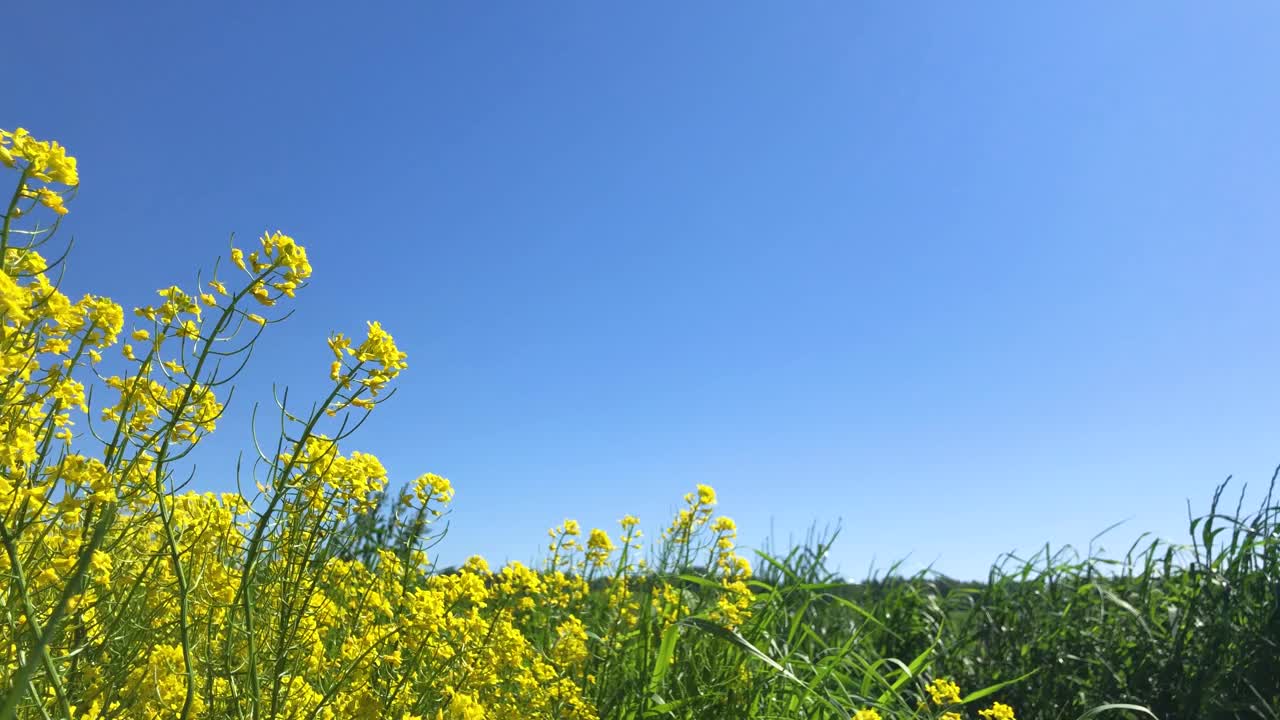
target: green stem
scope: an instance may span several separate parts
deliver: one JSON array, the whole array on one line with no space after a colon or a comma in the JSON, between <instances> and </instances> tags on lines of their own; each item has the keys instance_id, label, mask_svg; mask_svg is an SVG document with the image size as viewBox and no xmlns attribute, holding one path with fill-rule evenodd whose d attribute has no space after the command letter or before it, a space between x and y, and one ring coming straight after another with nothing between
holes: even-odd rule
<instances>
[{"instance_id":1,"label":"green stem","mask_svg":"<svg viewBox=\"0 0 1280 720\"><path fill-rule=\"evenodd\" d=\"M10 234L11 222L15 212L18 203L22 197L21 192L30 173L30 168L28 165L22 172L16 189L11 199L3 219L3 224L0 228L0 261L2 261L8 247L8 242Z\"/></svg>"}]
</instances>

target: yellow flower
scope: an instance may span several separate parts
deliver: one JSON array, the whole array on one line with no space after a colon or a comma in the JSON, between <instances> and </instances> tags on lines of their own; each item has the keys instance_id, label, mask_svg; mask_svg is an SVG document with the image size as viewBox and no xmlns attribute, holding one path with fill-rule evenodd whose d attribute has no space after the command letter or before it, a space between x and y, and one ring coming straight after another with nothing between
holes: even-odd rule
<instances>
[{"instance_id":1,"label":"yellow flower","mask_svg":"<svg viewBox=\"0 0 1280 720\"><path fill-rule=\"evenodd\" d=\"M447 713L438 714L438 717L444 720L485 720L487 712L485 707L471 695L462 693L454 693L448 705Z\"/></svg>"},{"instance_id":2,"label":"yellow flower","mask_svg":"<svg viewBox=\"0 0 1280 720\"><path fill-rule=\"evenodd\" d=\"M427 473L418 477L415 482L415 495L421 504L425 506L429 501L434 499L442 503L449 503L454 498L454 490L449 480L436 474Z\"/></svg>"},{"instance_id":3,"label":"yellow flower","mask_svg":"<svg viewBox=\"0 0 1280 720\"><path fill-rule=\"evenodd\" d=\"M63 198L59 193L40 187L37 191L39 201L44 205L59 215L65 215L68 211L64 204Z\"/></svg>"},{"instance_id":4,"label":"yellow flower","mask_svg":"<svg viewBox=\"0 0 1280 720\"><path fill-rule=\"evenodd\" d=\"M874 709L863 709L855 712L853 716L853 720L881 720L881 715Z\"/></svg>"},{"instance_id":5,"label":"yellow flower","mask_svg":"<svg viewBox=\"0 0 1280 720\"><path fill-rule=\"evenodd\" d=\"M312 271L304 247L297 244L293 238L277 231L261 238L262 254L264 258L268 258L285 270L285 279L280 289L292 298L292 290L302 281L309 277Z\"/></svg>"},{"instance_id":6,"label":"yellow flower","mask_svg":"<svg viewBox=\"0 0 1280 720\"><path fill-rule=\"evenodd\" d=\"M384 330L378 322L369 322L367 336L364 342L353 351L355 358L361 362L376 366L369 371L371 376L385 380L393 379L407 366L405 353L399 351L392 336Z\"/></svg>"},{"instance_id":7,"label":"yellow flower","mask_svg":"<svg viewBox=\"0 0 1280 720\"><path fill-rule=\"evenodd\" d=\"M716 502L716 495L715 491L710 485L700 484L697 487L699 503L703 505L714 505Z\"/></svg>"},{"instance_id":8,"label":"yellow flower","mask_svg":"<svg viewBox=\"0 0 1280 720\"><path fill-rule=\"evenodd\" d=\"M115 343L124 326L124 317L123 308L119 305L106 298L86 295L78 304L87 314L93 328L86 337L87 341L99 348L104 348Z\"/></svg>"},{"instance_id":9,"label":"yellow flower","mask_svg":"<svg viewBox=\"0 0 1280 720\"><path fill-rule=\"evenodd\" d=\"M990 708L978 711L980 716L989 720L1016 720L1013 708L1010 706L996 701Z\"/></svg>"},{"instance_id":10,"label":"yellow flower","mask_svg":"<svg viewBox=\"0 0 1280 720\"><path fill-rule=\"evenodd\" d=\"M270 296L269 291L260 283L255 283L250 289L251 294L263 305L269 307L275 305L274 301Z\"/></svg>"},{"instance_id":11,"label":"yellow flower","mask_svg":"<svg viewBox=\"0 0 1280 720\"><path fill-rule=\"evenodd\" d=\"M573 667L585 661L589 654L587 643L588 636L585 627L580 619L575 616L571 616L556 628L557 640L552 651L552 656L556 663L564 667Z\"/></svg>"},{"instance_id":12,"label":"yellow flower","mask_svg":"<svg viewBox=\"0 0 1280 720\"><path fill-rule=\"evenodd\" d=\"M588 562L595 565L600 565L607 561L609 556L615 548L613 543L607 532L601 529L592 529L587 543L587 552L586 554Z\"/></svg>"},{"instance_id":13,"label":"yellow flower","mask_svg":"<svg viewBox=\"0 0 1280 720\"><path fill-rule=\"evenodd\" d=\"M144 329L136 329L131 334L132 339L136 341L143 342L150 339L150 333Z\"/></svg>"},{"instance_id":14,"label":"yellow flower","mask_svg":"<svg viewBox=\"0 0 1280 720\"><path fill-rule=\"evenodd\" d=\"M961 699L959 687L953 681L943 678L937 678L928 684L925 689L931 697L934 703L940 705L959 703Z\"/></svg>"},{"instance_id":15,"label":"yellow flower","mask_svg":"<svg viewBox=\"0 0 1280 720\"><path fill-rule=\"evenodd\" d=\"M79 185L76 158L66 155L66 150L55 141L38 141L22 128L18 128L11 133L0 129L0 148L4 148L0 161L8 167L15 167L17 159L25 160L27 164L27 171L30 176L45 182L55 182L69 186Z\"/></svg>"},{"instance_id":16,"label":"yellow flower","mask_svg":"<svg viewBox=\"0 0 1280 720\"><path fill-rule=\"evenodd\" d=\"M344 350L350 353L350 340L341 333L335 333L327 339L328 346L333 354L336 361L343 361L343 354Z\"/></svg>"}]
</instances>

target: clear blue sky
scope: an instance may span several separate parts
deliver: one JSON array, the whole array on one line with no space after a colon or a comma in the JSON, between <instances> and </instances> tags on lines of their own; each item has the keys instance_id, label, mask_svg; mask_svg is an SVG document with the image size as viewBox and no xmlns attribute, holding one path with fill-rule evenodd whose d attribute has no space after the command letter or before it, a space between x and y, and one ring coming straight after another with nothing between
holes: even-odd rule
<instances>
[{"instance_id":1,"label":"clear blue sky","mask_svg":"<svg viewBox=\"0 0 1280 720\"><path fill-rule=\"evenodd\" d=\"M713 483L748 544L844 518L837 560L850 575L904 556L958 575L980 575L999 551L1077 542L1116 521L1180 538L1189 496L1198 510L1226 474L1262 484L1280 459L1277 310L1280 215L1280 7L1272 3L855 3L222 3L15 5L6 11L6 80L0 124L63 140L81 159L83 189L66 226L79 241L67 288L107 293L130 305L210 264L233 231L247 240L278 226L308 245L317 274L291 322L266 339L218 438L200 456L199 489L228 489L237 448L247 448L250 399L268 400L271 379L288 379L298 397L318 394L327 373L326 333L381 318L411 357L400 394L373 417L354 447L379 454L401 482L429 469L451 477L459 492L446 558L481 551L494 560L535 557L548 526L569 515L595 526L634 512L654 531L694 483Z\"/></svg>"}]
</instances>

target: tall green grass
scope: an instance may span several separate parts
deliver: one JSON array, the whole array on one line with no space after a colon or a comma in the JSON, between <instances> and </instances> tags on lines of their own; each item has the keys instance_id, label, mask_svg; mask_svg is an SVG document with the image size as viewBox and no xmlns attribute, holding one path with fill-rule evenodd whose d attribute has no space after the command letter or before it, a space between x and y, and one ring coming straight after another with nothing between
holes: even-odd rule
<instances>
[{"instance_id":1,"label":"tall green grass","mask_svg":"<svg viewBox=\"0 0 1280 720\"><path fill-rule=\"evenodd\" d=\"M1188 540L1178 543L1157 539L1139 540L1121 559L1046 549L1034 558L1003 557L992 569L986 584L936 596L946 616L937 666L968 682L997 680L1036 673L1005 691L1011 702L1037 708L1038 717L1068 717L1102 701L1140 703L1167 720L1202 718L1280 718L1280 508L1274 501L1275 478L1258 509L1246 513L1241 502L1224 509L1225 482L1215 490L1208 513L1189 519Z\"/></svg>"},{"instance_id":2,"label":"tall green grass","mask_svg":"<svg viewBox=\"0 0 1280 720\"><path fill-rule=\"evenodd\" d=\"M985 581L965 583L925 573L904 577L894 569L858 583L845 582L826 562L836 533L815 532L794 549L758 553L755 613L736 633L693 618L663 633L653 626L640 629L634 649L596 660L611 666L598 693L602 718L848 718L860 709L875 708L887 717L934 717L934 711L919 710L923 683L934 677L954 677L972 707L997 699L1017 707L1020 718L1157 717L1167 720L1214 718L1280 719L1280 510L1270 489L1255 511L1225 504L1225 484L1216 488L1207 513L1189 519L1189 535L1183 542L1143 538L1121 557L1048 548L1031 557L1003 556L996 561ZM698 575L680 573L686 592L699 592ZM745 687L739 680L746 672L753 679Z\"/></svg>"}]
</instances>

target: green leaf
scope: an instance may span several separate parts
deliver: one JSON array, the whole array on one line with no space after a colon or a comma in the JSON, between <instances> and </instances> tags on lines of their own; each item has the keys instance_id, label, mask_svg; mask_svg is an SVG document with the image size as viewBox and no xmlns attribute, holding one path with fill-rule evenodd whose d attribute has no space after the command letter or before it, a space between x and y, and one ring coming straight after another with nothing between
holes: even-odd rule
<instances>
[{"instance_id":1,"label":"green leaf","mask_svg":"<svg viewBox=\"0 0 1280 720\"><path fill-rule=\"evenodd\" d=\"M809 691L810 687L788 670L754 645L739 633L719 625L705 618L699 617L688 617L676 623L694 627L715 637L725 641L764 663L788 680ZM848 720L849 716L844 709L819 693L816 696L832 709Z\"/></svg>"},{"instance_id":2,"label":"green leaf","mask_svg":"<svg viewBox=\"0 0 1280 720\"><path fill-rule=\"evenodd\" d=\"M916 676L927 660L933 653L936 646L936 642L927 648L912 661L898 679L878 698L877 703L882 705L888 703L911 678Z\"/></svg>"},{"instance_id":3,"label":"green leaf","mask_svg":"<svg viewBox=\"0 0 1280 720\"><path fill-rule=\"evenodd\" d=\"M1040 669L1035 669L1019 677L980 689L965 696L960 700L961 704L966 704L986 697L1006 687L1022 681L1036 674Z\"/></svg>"},{"instance_id":4,"label":"green leaf","mask_svg":"<svg viewBox=\"0 0 1280 720\"><path fill-rule=\"evenodd\" d=\"M675 623L665 630L656 656L653 670L650 680L649 691L652 695L657 692L670 666L673 656L676 642L680 628L680 623Z\"/></svg>"},{"instance_id":5,"label":"green leaf","mask_svg":"<svg viewBox=\"0 0 1280 720\"><path fill-rule=\"evenodd\" d=\"M1131 704L1116 703L1101 705L1091 709L1079 717L1077 720L1083 720L1106 711L1115 710L1124 710L1143 713L1157 720L1157 716L1149 709L1145 707Z\"/></svg>"}]
</instances>

